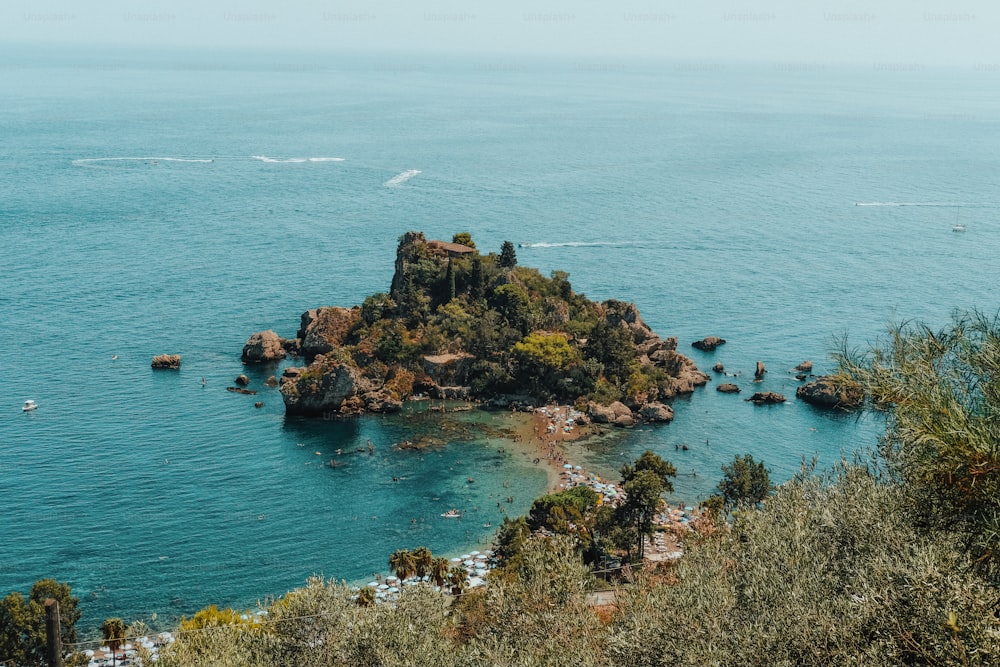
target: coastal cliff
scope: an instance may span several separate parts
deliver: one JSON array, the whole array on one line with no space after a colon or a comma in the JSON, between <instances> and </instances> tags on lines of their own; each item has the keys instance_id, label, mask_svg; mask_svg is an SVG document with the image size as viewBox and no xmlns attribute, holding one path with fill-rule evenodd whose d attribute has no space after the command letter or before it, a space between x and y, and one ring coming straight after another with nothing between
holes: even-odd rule
<instances>
[{"instance_id":1,"label":"coastal cliff","mask_svg":"<svg viewBox=\"0 0 1000 667\"><path fill-rule=\"evenodd\" d=\"M370 295L361 306L316 308L303 313L295 339L282 339L270 331L253 334L244 349L243 360L248 363L275 361L286 351L304 358L305 366L286 369L279 382L287 413L327 417L398 411L403 401L416 395L523 403L572 402L604 417L606 406L618 404L630 412L608 421L622 425L643 421L669 421L673 412L661 402L692 391L710 378L678 351L676 338L660 338L643 321L635 304L614 300L596 303L573 291L567 273L557 271L547 278L535 269L518 266L513 245L506 242L500 253L480 254L468 233L457 234L451 242L427 240L421 232L408 232L400 238L389 292Z\"/></svg>"}]
</instances>

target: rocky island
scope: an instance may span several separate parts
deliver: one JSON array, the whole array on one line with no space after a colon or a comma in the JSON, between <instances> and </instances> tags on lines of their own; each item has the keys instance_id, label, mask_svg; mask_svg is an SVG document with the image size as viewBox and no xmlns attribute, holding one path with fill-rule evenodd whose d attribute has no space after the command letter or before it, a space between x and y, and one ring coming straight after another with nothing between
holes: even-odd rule
<instances>
[{"instance_id":1,"label":"rocky island","mask_svg":"<svg viewBox=\"0 0 1000 667\"><path fill-rule=\"evenodd\" d=\"M451 242L427 240L421 232L407 232L399 240L390 291L369 296L359 307L319 307L303 313L295 338L285 340L272 331L257 332L248 339L241 356L245 363L272 363L290 354L303 358L305 365L285 369L279 383L287 414L334 417L399 411L403 401L417 396L474 400L497 406L527 405L557 401L575 404L595 421L625 425L646 421L670 421L674 415L665 401L705 384L709 378L688 358L677 352L677 338L660 338L642 320L635 304L614 300L597 303L574 291L565 272L556 271L548 278L535 269L518 265L513 243L505 242L500 253L481 254L468 233L456 234Z\"/></svg>"}]
</instances>

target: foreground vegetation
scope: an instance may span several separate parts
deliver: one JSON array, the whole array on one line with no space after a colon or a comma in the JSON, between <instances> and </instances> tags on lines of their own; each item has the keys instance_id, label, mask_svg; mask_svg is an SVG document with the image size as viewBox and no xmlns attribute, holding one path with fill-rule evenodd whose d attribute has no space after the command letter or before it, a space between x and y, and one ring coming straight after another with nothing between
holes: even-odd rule
<instances>
[{"instance_id":1,"label":"foreground vegetation","mask_svg":"<svg viewBox=\"0 0 1000 667\"><path fill-rule=\"evenodd\" d=\"M511 531L506 566L490 576L489 585L454 598L422 586L405 590L396 604L359 605L356 594L343 584L315 579L270 605L265 621L235 614L205 615L197 626L182 627L176 643L157 662L168 667L296 664L319 665L584 665L626 667L645 665L1000 665L1000 590L997 574L997 517L1000 512L1000 384L1000 323L976 314L959 317L944 331L905 326L893 329L884 348L842 356L842 372L865 387L872 409L887 411L889 428L878 460L845 462L824 473L808 468L773 492L760 464L745 456L728 465L716 509L736 508L729 530L717 523L687 537L684 558L655 570L626 569L611 602L591 595L600 585L584 562L584 539L600 535L599 523L587 524L592 499L584 492L540 498L524 522L528 531ZM622 472L650 483L666 483L669 470L651 456ZM634 535L645 530L644 512L623 512Z\"/></svg>"},{"instance_id":2,"label":"foreground vegetation","mask_svg":"<svg viewBox=\"0 0 1000 667\"><path fill-rule=\"evenodd\" d=\"M1000 602L997 588L975 571L973 559L955 534L915 526L904 511L906 486L886 482L864 466L845 465L828 476L805 474L781 487L760 510L740 512L731 531L694 539L678 564L652 574L639 573L617 589L617 603L611 607L595 607L590 592L597 586L570 537L530 537L520 548L516 564L491 577L488 588L465 593L458 601L423 586L406 590L396 605L359 606L347 586L316 579L273 604L265 623L240 622L183 634L159 665L308 665L783 665L996 664L1000 657L996 611Z\"/></svg>"}]
</instances>

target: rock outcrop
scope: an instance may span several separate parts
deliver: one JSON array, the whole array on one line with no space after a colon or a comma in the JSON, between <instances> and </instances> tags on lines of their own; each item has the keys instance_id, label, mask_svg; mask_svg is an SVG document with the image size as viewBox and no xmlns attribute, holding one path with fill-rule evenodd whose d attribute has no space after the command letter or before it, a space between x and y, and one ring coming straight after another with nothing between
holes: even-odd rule
<instances>
[{"instance_id":1,"label":"rock outcrop","mask_svg":"<svg viewBox=\"0 0 1000 667\"><path fill-rule=\"evenodd\" d=\"M245 387L249 385L250 381L248 376L244 374L239 374L234 380L235 384Z\"/></svg>"},{"instance_id":2,"label":"rock outcrop","mask_svg":"<svg viewBox=\"0 0 1000 667\"><path fill-rule=\"evenodd\" d=\"M157 355L152 358L151 365L152 369L167 369L176 370L180 368L181 362L181 355L175 355L163 354L161 355Z\"/></svg>"},{"instance_id":3,"label":"rock outcrop","mask_svg":"<svg viewBox=\"0 0 1000 667\"><path fill-rule=\"evenodd\" d=\"M736 385L732 383L724 383L717 385L716 390L722 393L740 393L740 388Z\"/></svg>"},{"instance_id":4,"label":"rock outcrop","mask_svg":"<svg viewBox=\"0 0 1000 667\"><path fill-rule=\"evenodd\" d=\"M326 417L331 418L357 415L367 412L395 412L402 408L402 401L381 383L365 377L359 368L319 354L308 367L286 368L280 380L280 389L288 414Z\"/></svg>"},{"instance_id":5,"label":"rock outcrop","mask_svg":"<svg viewBox=\"0 0 1000 667\"><path fill-rule=\"evenodd\" d=\"M343 344L347 334L361 319L361 309L356 306L352 308L334 307L325 307L309 310L302 314L300 327L297 334L300 341L299 346L301 353L308 360L320 354L326 354Z\"/></svg>"},{"instance_id":6,"label":"rock outcrop","mask_svg":"<svg viewBox=\"0 0 1000 667\"><path fill-rule=\"evenodd\" d=\"M652 402L640 407L639 414L643 421L662 423L668 423L672 421L674 417L674 413L671 407L657 402Z\"/></svg>"},{"instance_id":7,"label":"rock outcrop","mask_svg":"<svg viewBox=\"0 0 1000 667\"><path fill-rule=\"evenodd\" d=\"M423 370L435 384L441 387L450 386L463 386L467 384L470 367L475 358L472 354L463 353L459 354L428 355L421 358L421 365Z\"/></svg>"},{"instance_id":8,"label":"rock outcrop","mask_svg":"<svg viewBox=\"0 0 1000 667\"><path fill-rule=\"evenodd\" d=\"M266 363L273 362L286 358L285 341L272 330L266 330L251 335L244 346L241 358L244 363Z\"/></svg>"},{"instance_id":9,"label":"rock outcrop","mask_svg":"<svg viewBox=\"0 0 1000 667\"><path fill-rule=\"evenodd\" d=\"M755 392L750 398L746 400L754 403L758 405L773 404L784 403L786 399L781 393L767 391L769 392Z\"/></svg>"},{"instance_id":10,"label":"rock outcrop","mask_svg":"<svg viewBox=\"0 0 1000 667\"><path fill-rule=\"evenodd\" d=\"M797 371L808 373L812 371L813 367L813 362L809 360L806 360L796 366L795 369Z\"/></svg>"},{"instance_id":11,"label":"rock outcrop","mask_svg":"<svg viewBox=\"0 0 1000 667\"><path fill-rule=\"evenodd\" d=\"M758 360L756 363L756 367L754 376L755 380L759 381L763 379L763 377L767 371L763 362Z\"/></svg>"},{"instance_id":12,"label":"rock outcrop","mask_svg":"<svg viewBox=\"0 0 1000 667\"><path fill-rule=\"evenodd\" d=\"M606 406L593 402L588 403L587 416L592 422L598 424L612 424L620 426L630 426L635 423L635 419L630 408L621 402L616 401Z\"/></svg>"},{"instance_id":13,"label":"rock outcrop","mask_svg":"<svg viewBox=\"0 0 1000 667\"><path fill-rule=\"evenodd\" d=\"M713 365L712 370L717 373L723 373L725 372L725 368L723 364L721 362L717 362L717 363Z\"/></svg>"},{"instance_id":14,"label":"rock outcrop","mask_svg":"<svg viewBox=\"0 0 1000 667\"><path fill-rule=\"evenodd\" d=\"M660 339L643 321L635 304L616 300L608 300L601 303L605 311L605 319L611 326L625 326L632 334L633 340L637 345L654 338L658 340ZM673 347L676 348L676 340Z\"/></svg>"},{"instance_id":15,"label":"rock outcrop","mask_svg":"<svg viewBox=\"0 0 1000 667\"><path fill-rule=\"evenodd\" d=\"M692 346L700 350L708 352L714 351L718 346L726 343L725 339L715 336L710 336L702 339L702 340L693 342Z\"/></svg>"},{"instance_id":16,"label":"rock outcrop","mask_svg":"<svg viewBox=\"0 0 1000 667\"><path fill-rule=\"evenodd\" d=\"M846 410L856 408L863 402L864 393L860 386L845 378L838 376L822 376L798 388L796 392L796 397L806 402L820 407Z\"/></svg>"},{"instance_id":17,"label":"rock outcrop","mask_svg":"<svg viewBox=\"0 0 1000 667\"><path fill-rule=\"evenodd\" d=\"M677 342L675 338L661 339L654 334L637 347L640 354L640 363L647 364L663 369L671 377L670 388L661 392L660 399L666 400L679 395L692 393L696 387L705 385L710 379L707 374L699 370L692 360L676 351Z\"/></svg>"}]
</instances>

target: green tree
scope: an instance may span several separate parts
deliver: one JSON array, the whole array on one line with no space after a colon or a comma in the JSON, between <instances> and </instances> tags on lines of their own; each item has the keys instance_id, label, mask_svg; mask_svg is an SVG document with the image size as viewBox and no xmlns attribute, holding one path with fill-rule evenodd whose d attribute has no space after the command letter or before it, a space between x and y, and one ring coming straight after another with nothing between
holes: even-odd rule
<instances>
[{"instance_id":1,"label":"green tree","mask_svg":"<svg viewBox=\"0 0 1000 667\"><path fill-rule=\"evenodd\" d=\"M663 482L659 476L651 470L645 469L636 472L630 479L623 481L622 487L626 497L625 501L619 508L619 516L622 523L631 526L635 531L637 541L636 550L639 560L644 559L645 539L653 535L653 520L659 510L664 490Z\"/></svg>"},{"instance_id":2,"label":"green tree","mask_svg":"<svg viewBox=\"0 0 1000 667\"><path fill-rule=\"evenodd\" d=\"M769 496L773 488L763 462L755 462L751 454L741 456L737 455L731 464L722 466L723 477L717 486L722 496L726 508L731 509L742 504L751 505L756 505Z\"/></svg>"},{"instance_id":3,"label":"green tree","mask_svg":"<svg viewBox=\"0 0 1000 667\"><path fill-rule=\"evenodd\" d=\"M61 638L64 647L77 642L76 624L81 614L77 608L79 600L71 594L70 586L52 579L42 579L34 583L26 600L20 592L13 592L0 601L0 661L11 660L20 665L43 665L45 661L46 636L45 629L45 600L54 599L59 603Z\"/></svg>"},{"instance_id":4,"label":"green tree","mask_svg":"<svg viewBox=\"0 0 1000 667\"><path fill-rule=\"evenodd\" d=\"M502 567L517 556L531 535L531 530L524 516L513 519L505 516L498 533L494 549Z\"/></svg>"},{"instance_id":5,"label":"green tree","mask_svg":"<svg viewBox=\"0 0 1000 667\"><path fill-rule=\"evenodd\" d=\"M622 385L628 380L636 364L637 356L631 333L624 326L612 326L605 320L601 318L592 328L588 336L585 352L586 356L597 361L603 365L604 373L607 378L616 385Z\"/></svg>"},{"instance_id":6,"label":"green tree","mask_svg":"<svg viewBox=\"0 0 1000 667\"><path fill-rule=\"evenodd\" d=\"M389 295L385 293L380 292L366 297L361 307L362 319L366 325L370 325L389 316L397 306Z\"/></svg>"},{"instance_id":7,"label":"green tree","mask_svg":"<svg viewBox=\"0 0 1000 667\"><path fill-rule=\"evenodd\" d=\"M634 478L637 473L646 470L653 472L660 481L664 493L673 493L673 485L669 478L676 477L677 472L675 466L650 450L645 450L633 465L626 464L619 470L624 483Z\"/></svg>"},{"instance_id":8,"label":"green tree","mask_svg":"<svg viewBox=\"0 0 1000 667\"><path fill-rule=\"evenodd\" d=\"M473 257L469 280L469 296L474 302L485 298L486 292L486 279L482 260L479 256Z\"/></svg>"},{"instance_id":9,"label":"green tree","mask_svg":"<svg viewBox=\"0 0 1000 667\"><path fill-rule=\"evenodd\" d=\"M551 278L556 287L559 297L569 305L573 299L573 293L568 272L558 270L554 270L551 274Z\"/></svg>"},{"instance_id":10,"label":"green tree","mask_svg":"<svg viewBox=\"0 0 1000 667\"><path fill-rule=\"evenodd\" d=\"M452 594L457 596L462 595L468 585L468 570L462 565L457 565L449 568L447 582L450 585Z\"/></svg>"},{"instance_id":11,"label":"green tree","mask_svg":"<svg viewBox=\"0 0 1000 667\"><path fill-rule=\"evenodd\" d=\"M416 569L415 559L413 554L410 550L398 549L390 557L388 563L390 568L401 581L406 580L415 573Z\"/></svg>"},{"instance_id":12,"label":"green tree","mask_svg":"<svg viewBox=\"0 0 1000 667\"><path fill-rule=\"evenodd\" d=\"M412 551L414 573L417 577L422 578L430 572L434 559L430 549L424 546L419 546Z\"/></svg>"},{"instance_id":13,"label":"green tree","mask_svg":"<svg viewBox=\"0 0 1000 667\"><path fill-rule=\"evenodd\" d=\"M502 285L494 290L490 303L498 312L510 327L518 331L523 335L527 334L531 327L532 312L530 298L527 292L521 285L511 283Z\"/></svg>"},{"instance_id":14,"label":"green tree","mask_svg":"<svg viewBox=\"0 0 1000 667\"><path fill-rule=\"evenodd\" d=\"M644 557L645 539L653 534L653 522L662 501L662 494L674 491L670 478L676 476L676 467L650 450L646 450L633 464L626 464L621 467L622 485L626 498L616 511L616 518L627 530L616 532L620 539L624 537L634 540L637 555L640 560ZM631 551L630 545L624 545Z\"/></svg>"},{"instance_id":15,"label":"green tree","mask_svg":"<svg viewBox=\"0 0 1000 667\"><path fill-rule=\"evenodd\" d=\"M527 525L532 532L543 529L553 533L573 537L579 551L589 550L593 540L594 513L598 502L598 494L587 486L578 486L557 493L541 496L534 501L527 517Z\"/></svg>"},{"instance_id":16,"label":"green tree","mask_svg":"<svg viewBox=\"0 0 1000 667\"><path fill-rule=\"evenodd\" d=\"M448 559L441 557L433 558L429 572L431 579L437 586L442 587L444 586L447 580L450 567L450 563Z\"/></svg>"},{"instance_id":17,"label":"green tree","mask_svg":"<svg viewBox=\"0 0 1000 667\"><path fill-rule=\"evenodd\" d=\"M123 619L115 617L105 619L101 627L101 632L106 644L112 652L113 665L117 663L117 651L124 643L126 635L126 625Z\"/></svg>"},{"instance_id":18,"label":"green tree","mask_svg":"<svg viewBox=\"0 0 1000 667\"><path fill-rule=\"evenodd\" d=\"M501 248L501 253L499 259L499 266L508 269L515 267L517 264L517 259L514 245L508 241L504 241Z\"/></svg>"},{"instance_id":19,"label":"green tree","mask_svg":"<svg viewBox=\"0 0 1000 667\"><path fill-rule=\"evenodd\" d=\"M579 354L561 334L545 334L536 332L530 334L514 345L511 351L517 370L516 374L533 395L540 396L558 392L559 389L565 389L561 383L567 369L580 360Z\"/></svg>"},{"instance_id":20,"label":"green tree","mask_svg":"<svg viewBox=\"0 0 1000 667\"><path fill-rule=\"evenodd\" d=\"M41 664L45 642L44 627L33 613L28 603L20 592L12 592L0 601L0 661L8 661L13 665Z\"/></svg>"},{"instance_id":21,"label":"green tree","mask_svg":"<svg viewBox=\"0 0 1000 667\"><path fill-rule=\"evenodd\" d=\"M447 301L450 301L454 299L456 294L455 287L455 266L450 255L448 258L448 269L444 275L444 281L448 291L448 297Z\"/></svg>"},{"instance_id":22,"label":"green tree","mask_svg":"<svg viewBox=\"0 0 1000 667\"><path fill-rule=\"evenodd\" d=\"M983 566L1000 576L1000 381L1000 317L974 313L954 313L951 324L937 331L923 325L905 324L890 326L887 337L863 352L843 351L839 356L841 371L863 387L874 408L884 411L888 418L886 435L880 449L891 471L905 481L915 496L912 505L923 521L961 530Z\"/></svg>"},{"instance_id":23,"label":"green tree","mask_svg":"<svg viewBox=\"0 0 1000 667\"><path fill-rule=\"evenodd\" d=\"M464 245L471 248L476 249L476 246L469 232L461 232L454 234L452 242L457 244Z\"/></svg>"}]
</instances>

